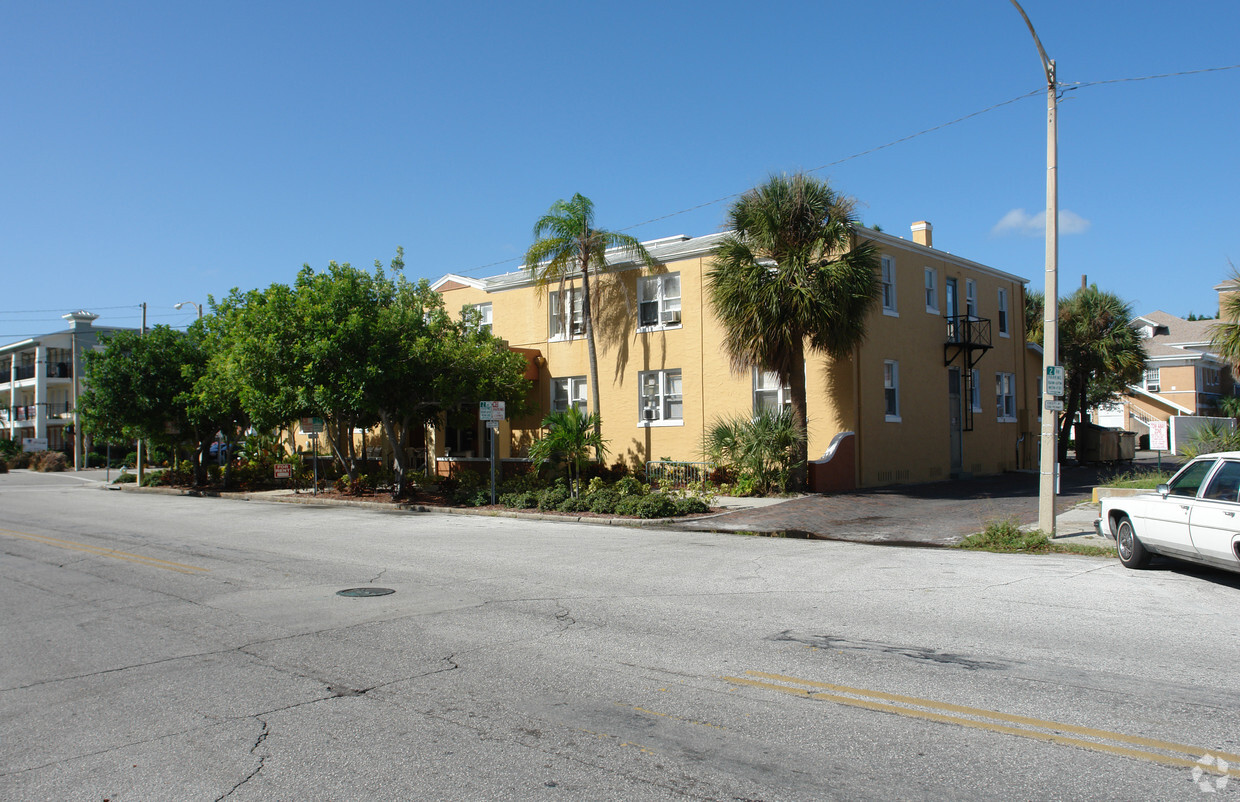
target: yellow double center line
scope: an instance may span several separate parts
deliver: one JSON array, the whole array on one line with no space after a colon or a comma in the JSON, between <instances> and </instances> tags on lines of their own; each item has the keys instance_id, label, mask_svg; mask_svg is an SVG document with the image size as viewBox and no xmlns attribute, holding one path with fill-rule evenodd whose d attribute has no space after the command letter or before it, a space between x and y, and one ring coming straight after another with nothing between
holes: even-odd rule
<instances>
[{"instance_id":1,"label":"yellow double center line","mask_svg":"<svg viewBox=\"0 0 1240 802\"><path fill-rule=\"evenodd\" d=\"M1172 767L1199 768L1209 773L1240 777L1240 756L1201 747L1163 741L1058 722L871 690L857 688L750 670L743 677L725 676L724 680L737 684L915 718L951 724L1129 757ZM1206 755L1221 758L1231 764L1225 770L1198 762L1198 758ZM1191 759L1155 752L1150 749L1193 756ZM1069 733L1083 737L1073 737L1061 733ZM1144 749L1116 744L1130 744Z\"/></svg>"},{"instance_id":2,"label":"yellow double center line","mask_svg":"<svg viewBox=\"0 0 1240 802\"><path fill-rule=\"evenodd\" d=\"M208 572L208 569L121 551L114 549L12 530L0 529L0 534L54 546L127 561L139 564L185 574L195 574Z\"/></svg>"}]
</instances>

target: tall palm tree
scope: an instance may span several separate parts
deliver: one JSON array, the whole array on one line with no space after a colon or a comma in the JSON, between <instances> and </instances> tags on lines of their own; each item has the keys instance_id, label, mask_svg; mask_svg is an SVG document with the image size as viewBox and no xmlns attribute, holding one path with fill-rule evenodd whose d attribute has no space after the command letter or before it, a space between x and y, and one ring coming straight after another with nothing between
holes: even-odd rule
<instances>
[{"instance_id":1,"label":"tall palm tree","mask_svg":"<svg viewBox=\"0 0 1240 802\"><path fill-rule=\"evenodd\" d=\"M793 417L803 432L806 428L806 347L834 358L848 357L864 338L866 318L879 297L878 256L872 242L854 243L855 222L853 201L837 194L827 183L803 174L775 176L738 199L727 212L727 224L733 231L717 246L707 278L708 295L725 331L723 344L737 373L756 368L777 373L790 389ZM808 442L802 438L797 445L795 487L804 487Z\"/></svg>"},{"instance_id":2,"label":"tall palm tree","mask_svg":"<svg viewBox=\"0 0 1240 802\"><path fill-rule=\"evenodd\" d=\"M1076 417L1084 424L1089 409L1113 399L1130 385L1139 382L1145 369L1146 355L1144 342L1133 322L1132 306L1114 294L1099 290L1095 284L1079 289L1060 302L1058 309L1060 363L1065 367L1067 396L1064 416L1060 424L1059 459L1065 461L1070 431Z\"/></svg>"},{"instance_id":3,"label":"tall palm tree","mask_svg":"<svg viewBox=\"0 0 1240 802\"><path fill-rule=\"evenodd\" d=\"M1211 326L1211 342L1221 358L1232 365L1233 370L1240 368L1240 291L1232 291L1221 296L1219 321ZM1229 261L1231 272L1227 282L1233 285L1240 290L1240 271Z\"/></svg>"},{"instance_id":4,"label":"tall palm tree","mask_svg":"<svg viewBox=\"0 0 1240 802\"><path fill-rule=\"evenodd\" d=\"M618 256L635 261L652 268L659 264L635 238L624 234L594 228L594 206L591 200L578 193L569 200L558 199L536 223L533 230L535 240L524 256L525 268L533 276L538 287L545 293L552 283L562 285L565 281L574 278L581 278L583 321L589 360L589 381L596 437L601 438L601 415L600 392L591 300L591 278L606 267L606 251L616 250Z\"/></svg>"}]
</instances>

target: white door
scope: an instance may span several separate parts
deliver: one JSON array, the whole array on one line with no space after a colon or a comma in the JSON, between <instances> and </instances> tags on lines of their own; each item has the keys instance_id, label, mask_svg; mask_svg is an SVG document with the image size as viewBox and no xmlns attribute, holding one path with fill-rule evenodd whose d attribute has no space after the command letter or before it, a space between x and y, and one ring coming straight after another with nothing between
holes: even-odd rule
<instances>
[{"instance_id":1,"label":"white door","mask_svg":"<svg viewBox=\"0 0 1240 802\"><path fill-rule=\"evenodd\" d=\"M1194 505L1198 503L1197 496L1215 464L1215 460L1208 459L1192 462L1170 482L1170 494L1164 499L1151 500L1145 505L1145 520L1137 526L1137 538L1156 547L1192 555L1196 553L1189 531L1190 513Z\"/></svg>"},{"instance_id":2,"label":"white door","mask_svg":"<svg viewBox=\"0 0 1240 802\"><path fill-rule=\"evenodd\" d=\"M1200 499L1193 504L1190 520L1190 529L1193 545L1202 556L1209 560L1233 565L1239 561L1232 549L1233 540L1240 534L1240 519L1237 515L1240 510L1240 462L1225 460L1211 478Z\"/></svg>"}]
</instances>

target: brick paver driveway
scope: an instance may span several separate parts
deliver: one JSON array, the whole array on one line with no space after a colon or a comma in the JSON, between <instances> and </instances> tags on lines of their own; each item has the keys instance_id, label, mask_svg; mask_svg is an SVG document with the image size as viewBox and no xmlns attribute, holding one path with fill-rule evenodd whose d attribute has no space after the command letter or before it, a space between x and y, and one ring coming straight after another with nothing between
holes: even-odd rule
<instances>
[{"instance_id":1,"label":"brick paver driveway","mask_svg":"<svg viewBox=\"0 0 1240 802\"><path fill-rule=\"evenodd\" d=\"M892 487L846 494L806 496L768 507L742 510L711 518L685 522L676 527L694 530L741 532L784 532L790 535L875 543L917 545L949 545L985 528L988 522L1014 517L1023 525L1037 520L1039 476L1031 473L1009 473L993 477ZM1061 470L1061 493L1056 500L1057 513L1090 499L1092 488L1116 471L1105 467L1073 466ZM1143 458L1137 463L1143 467L1154 467Z\"/></svg>"}]
</instances>

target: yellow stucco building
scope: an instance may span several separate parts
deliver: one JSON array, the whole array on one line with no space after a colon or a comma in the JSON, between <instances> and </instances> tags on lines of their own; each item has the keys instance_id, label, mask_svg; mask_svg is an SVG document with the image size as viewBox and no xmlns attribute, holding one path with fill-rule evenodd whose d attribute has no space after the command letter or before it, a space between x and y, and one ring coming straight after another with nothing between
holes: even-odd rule
<instances>
[{"instance_id":1,"label":"yellow stucco building","mask_svg":"<svg viewBox=\"0 0 1240 802\"><path fill-rule=\"evenodd\" d=\"M939 480L1036 466L1039 351L1025 347L1023 278L932 248L930 223L914 223L911 241L863 227L856 236L873 241L880 252L882 293L867 322L867 337L851 358L838 360L807 353L808 429L811 475L822 490ZM663 267L653 270L617 260L596 281L594 326L598 351L603 433L613 457L638 468L651 459L701 460L703 432L714 418L786 403L786 391L773 376L752 370L739 375L730 370L720 324L707 302L705 282L713 250L724 234L697 237L675 236L643 243ZM540 291L524 270L479 280L447 274L434 284L450 311L477 305L495 334L526 354L535 380L530 399L538 412L506 422L500 430L499 458L521 459L547 411L589 402L587 347L581 317L579 280ZM476 429L438 431L433 450L440 463L481 461L490 455L482 423Z\"/></svg>"}]
</instances>

